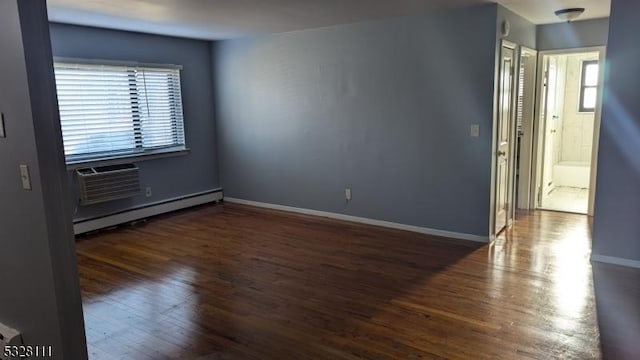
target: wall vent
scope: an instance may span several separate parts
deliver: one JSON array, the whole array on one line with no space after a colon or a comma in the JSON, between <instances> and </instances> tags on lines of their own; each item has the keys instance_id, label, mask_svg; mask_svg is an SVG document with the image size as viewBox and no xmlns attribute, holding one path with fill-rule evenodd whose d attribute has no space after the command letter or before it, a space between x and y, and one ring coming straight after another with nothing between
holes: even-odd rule
<instances>
[{"instance_id":1,"label":"wall vent","mask_svg":"<svg viewBox=\"0 0 640 360\"><path fill-rule=\"evenodd\" d=\"M0 360L7 360L15 358L18 358L18 356L10 356L13 351L17 351L19 350L18 346L23 344L22 337L18 331L0 323Z\"/></svg>"},{"instance_id":2,"label":"wall vent","mask_svg":"<svg viewBox=\"0 0 640 360\"><path fill-rule=\"evenodd\" d=\"M80 205L88 205L132 197L141 194L141 189L139 179L139 168L133 164L121 164L108 166L78 169L76 172L77 176L80 200Z\"/></svg>"}]
</instances>

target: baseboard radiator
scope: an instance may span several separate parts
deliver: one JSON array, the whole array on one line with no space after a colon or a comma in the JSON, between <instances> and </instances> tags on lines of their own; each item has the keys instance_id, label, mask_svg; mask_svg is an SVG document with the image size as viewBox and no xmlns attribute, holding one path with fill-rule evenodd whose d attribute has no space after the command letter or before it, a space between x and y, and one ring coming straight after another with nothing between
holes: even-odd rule
<instances>
[{"instance_id":1,"label":"baseboard radiator","mask_svg":"<svg viewBox=\"0 0 640 360\"><path fill-rule=\"evenodd\" d=\"M76 171L80 201L80 205L84 206L137 196L141 193L138 167L133 164L123 164L117 165L79 169Z\"/></svg>"},{"instance_id":2,"label":"baseboard radiator","mask_svg":"<svg viewBox=\"0 0 640 360\"><path fill-rule=\"evenodd\" d=\"M217 202L223 200L223 192L221 188L164 200L135 207L129 208L123 211L104 215L99 217L79 219L74 220L74 232L76 235L94 231L140 220L166 213L209 203Z\"/></svg>"}]
</instances>

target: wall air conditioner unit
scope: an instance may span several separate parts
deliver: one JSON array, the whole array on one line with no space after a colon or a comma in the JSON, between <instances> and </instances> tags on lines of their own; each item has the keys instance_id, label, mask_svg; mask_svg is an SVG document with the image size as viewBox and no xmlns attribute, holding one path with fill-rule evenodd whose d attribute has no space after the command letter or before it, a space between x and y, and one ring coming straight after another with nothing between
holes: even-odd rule
<instances>
[{"instance_id":1,"label":"wall air conditioner unit","mask_svg":"<svg viewBox=\"0 0 640 360\"><path fill-rule=\"evenodd\" d=\"M139 168L133 164L124 164L120 165L116 165L88 168L84 168L76 170L81 205L89 205L94 204L137 196L141 193L141 189L139 179Z\"/></svg>"}]
</instances>

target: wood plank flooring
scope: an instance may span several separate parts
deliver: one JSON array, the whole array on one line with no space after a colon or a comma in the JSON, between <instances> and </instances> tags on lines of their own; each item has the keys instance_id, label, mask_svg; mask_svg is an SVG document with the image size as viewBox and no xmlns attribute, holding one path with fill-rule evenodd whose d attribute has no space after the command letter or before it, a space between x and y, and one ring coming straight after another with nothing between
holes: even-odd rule
<instances>
[{"instance_id":1,"label":"wood plank flooring","mask_svg":"<svg viewBox=\"0 0 640 360\"><path fill-rule=\"evenodd\" d=\"M490 245L439 238L407 232L228 204L192 209L151 219L148 223L80 238L77 247L90 359L500 359L596 359L605 356L609 348L601 348L592 268L590 264L590 227L586 216L548 212L521 213L516 226ZM623 357L634 353L612 337L610 353ZM631 293L631 308L638 292L638 280L631 289L625 284L623 294ZM629 272L630 282L638 279L636 272Z\"/></svg>"}]
</instances>

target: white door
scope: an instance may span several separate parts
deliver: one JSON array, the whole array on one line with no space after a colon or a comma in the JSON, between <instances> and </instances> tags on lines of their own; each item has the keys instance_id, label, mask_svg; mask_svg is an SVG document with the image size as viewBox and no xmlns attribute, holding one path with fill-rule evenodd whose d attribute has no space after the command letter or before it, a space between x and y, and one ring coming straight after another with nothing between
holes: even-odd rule
<instances>
[{"instance_id":1,"label":"white door","mask_svg":"<svg viewBox=\"0 0 640 360\"><path fill-rule=\"evenodd\" d=\"M558 92L558 63L556 57L549 57L547 61L547 67L545 87L546 89L546 105L544 123L544 146L542 176L542 194L539 196L540 202L537 206L542 206L541 202L545 196L547 196L552 189L553 183L553 174L554 156L556 141L556 126L559 114L557 110Z\"/></svg>"},{"instance_id":2,"label":"white door","mask_svg":"<svg viewBox=\"0 0 640 360\"><path fill-rule=\"evenodd\" d=\"M502 46L500 68L498 110L496 156L496 187L495 192L496 196L495 203L495 234L497 234L507 226L509 220L510 210L509 200L511 196L511 171L510 167L511 157L512 124L513 92L513 80L515 57L515 49L504 45Z\"/></svg>"},{"instance_id":3,"label":"white door","mask_svg":"<svg viewBox=\"0 0 640 360\"><path fill-rule=\"evenodd\" d=\"M546 93L546 108L544 112L544 145L541 192L543 193L539 195L540 202L537 206L542 206L542 202L545 198L554 188L554 165L558 163L560 159L560 150L561 150L558 132L561 128L564 106L565 77L566 69L566 58L559 58L551 55L548 59L545 83Z\"/></svg>"}]
</instances>

